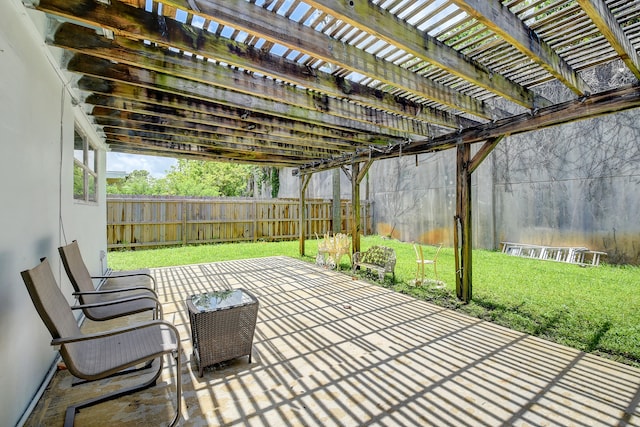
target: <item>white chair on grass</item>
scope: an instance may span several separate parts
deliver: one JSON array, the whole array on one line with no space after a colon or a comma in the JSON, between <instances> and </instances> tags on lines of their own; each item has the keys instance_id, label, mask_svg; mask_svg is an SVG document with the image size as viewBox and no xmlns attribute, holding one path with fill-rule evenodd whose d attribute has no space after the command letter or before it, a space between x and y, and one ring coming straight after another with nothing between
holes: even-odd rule
<instances>
[{"instance_id":1,"label":"white chair on grass","mask_svg":"<svg viewBox=\"0 0 640 427\"><path fill-rule=\"evenodd\" d=\"M442 244L434 245L427 245L435 249L435 253L432 258L425 258L422 246L414 242L414 251L415 249L417 267L416 274L416 284L420 283L421 285L425 279L425 265L432 265L433 267L436 282L438 280L437 267L437 259L442 246Z\"/></svg>"}]
</instances>

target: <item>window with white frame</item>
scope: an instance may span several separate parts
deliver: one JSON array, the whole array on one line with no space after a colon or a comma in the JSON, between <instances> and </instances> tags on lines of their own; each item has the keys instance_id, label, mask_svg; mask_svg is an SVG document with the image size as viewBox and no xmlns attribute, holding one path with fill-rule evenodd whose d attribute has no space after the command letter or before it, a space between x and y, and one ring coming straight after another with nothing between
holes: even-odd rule
<instances>
[{"instance_id":1,"label":"window with white frame","mask_svg":"<svg viewBox=\"0 0 640 427\"><path fill-rule=\"evenodd\" d=\"M97 151L91 144L86 136L77 129L74 129L74 182L73 191L75 200L80 200L88 202L97 202Z\"/></svg>"}]
</instances>

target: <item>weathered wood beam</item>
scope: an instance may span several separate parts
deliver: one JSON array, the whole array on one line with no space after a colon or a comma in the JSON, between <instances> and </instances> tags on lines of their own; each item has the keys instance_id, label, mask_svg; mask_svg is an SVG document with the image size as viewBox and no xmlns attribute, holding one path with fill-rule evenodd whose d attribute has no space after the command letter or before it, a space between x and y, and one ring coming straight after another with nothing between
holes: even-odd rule
<instances>
[{"instance_id":1,"label":"weathered wood beam","mask_svg":"<svg viewBox=\"0 0 640 427\"><path fill-rule=\"evenodd\" d=\"M495 115L493 110L483 102L462 94L446 86L427 79L368 53L353 46L334 39L303 25L281 16L264 8L249 4L243 0L227 0L223 2L216 2L208 0L200 0L195 11L190 0L167 0L166 3L188 10L193 13L240 30L305 54L320 60L380 81L392 86L456 109L461 110L478 117L489 119Z\"/></svg>"},{"instance_id":2,"label":"weathered wood beam","mask_svg":"<svg viewBox=\"0 0 640 427\"><path fill-rule=\"evenodd\" d=\"M147 155L174 158L179 158L193 160L201 160L221 162L227 162L263 165L273 167L296 167L296 162L277 162L270 160L254 159L248 160L243 158L228 156L219 156L211 153L191 152L183 152L176 150L170 150L159 147L133 146L130 144L122 144L116 141L106 140L109 145L112 152L126 153L140 155Z\"/></svg>"},{"instance_id":3,"label":"weathered wood beam","mask_svg":"<svg viewBox=\"0 0 640 427\"><path fill-rule=\"evenodd\" d=\"M544 128L587 119L640 107L640 85L636 84L584 97L580 99L558 104L529 113L522 114L440 136L431 139L415 141L403 145L402 152L407 155L411 155L444 150L453 148L462 143L476 143L504 135L510 135L537 130ZM363 161L368 158L380 159L398 156L399 152L399 146L381 152L373 150L361 151L354 156L336 160L325 161L321 164L310 164L293 171L294 175L300 173L315 172L332 168L347 164L355 160Z\"/></svg>"},{"instance_id":4,"label":"weathered wood beam","mask_svg":"<svg viewBox=\"0 0 640 427\"><path fill-rule=\"evenodd\" d=\"M278 117L303 121L313 124L349 131L353 130L406 138L406 130L394 128L374 124L370 122L355 120L328 114L320 107L311 104L306 108L283 104L276 99L271 99L251 97L207 84L123 64L114 64L109 61L82 54L75 54L66 66L69 71L110 80L123 82L144 88L171 93L199 100L215 102L222 105L273 115Z\"/></svg>"},{"instance_id":5,"label":"weathered wood beam","mask_svg":"<svg viewBox=\"0 0 640 427\"><path fill-rule=\"evenodd\" d=\"M341 185L340 174L341 172L339 168L335 168L332 172L332 230L334 235L342 232L342 222L341 215L342 211L341 198Z\"/></svg>"},{"instance_id":6,"label":"weathered wood beam","mask_svg":"<svg viewBox=\"0 0 640 427\"><path fill-rule=\"evenodd\" d=\"M603 0L577 0L578 3L587 14L599 30L626 64L630 71L640 80L640 58L635 48L625 34L622 28Z\"/></svg>"},{"instance_id":7,"label":"weathered wood beam","mask_svg":"<svg viewBox=\"0 0 640 427\"><path fill-rule=\"evenodd\" d=\"M352 237L352 254L356 252L360 252L361 248L360 241L361 243L360 234L361 230L360 223L361 219L360 210L360 181L358 181L360 174L360 162L353 162L351 166L351 182L352 190L351 188L352 203L351 226L351 230L350 230Z\"/></svg>"},{"instance_id":8,"label":"weathered wood beam","mask_svg":"<svg viewBox=\"0 0 640 427\"><path fill-rule=\"evenodd\" d=\"M416 95L468 113L478 117L492 119L494 115L492 110L483 102L462 94L452 89L411 72L350 45L328 38L321 33L273 13L267 15L264 9L241 0L230 0L219 2L201 0L197 3L198 11L194 10L189 0L177 0L164 3L231 27L282 45L352 71L378 80ZM207 42L208 33L193 27L186 29L179 23L167 17L159 16L114 0L107 4L85 0L40 0L34 7L44 12L112 30L115 34L140 39L145 39L158 44L183 49L178 45L187 42L184 50L213 58L217 56L202 51ZM268 74L277 78L281 73L272 71Z\"/></svg>"},{"instance_id":9,"label":"weathered wood beam","mask_svg":"<svg viewBox=\"0 0 640 427\"><path fill-rule=\"evenodd\" d=\"M294 159L299 162L309 158L304 152L294 153L284 153L278 150L272 149L257 149L253 150L249 147L238 144L231 145L227 143L221 144L214 140L208 141L187 136L149 130L143 130L106 126L102 129L107 138L117 140L121 142L130 141L133 143L143 145L150 142L161 144L180 146L190 147L189 151L214 152L221 155L228 154L233 155L244 156L247 158L268 158L269 156Z\"/></svg>"},{"instance_id":10,"label":"weathered wood beam","mask_svg":"<svg viewBox=\"0 0 640 427\"><path fill-rule=\"evenodd\" d=\"M373 137L369 135L342 131L308 124L303 122L283 119L238 109L229 108L202 101L193 100L176 95L150 90L140 90L133 86L118 82L107 82L97 78L85 76L78 81L78 85L81 90L94 92L83 100L87 104L108 108L113 110L138 112L155 115L159 117L178 117L200 123L213 123L217 125L240 129L258 129L261 125L266 133L285 138L307 139L310 146L322 146L326 143L342 147L346 150L352 150L358 146L367 146L374 143ZM375 143L389 143L393 140L378 139Z\"/></svg>"},{"instance_id":11,"label":"weathered wood beam","mask_svg":"<svg viewBox=\"0 0 640 427\"><path fill-rule=\"evenodd\" d=\"M351 170L343 168L345 174L351 182L352 207L351 222L352 225L350 230L352 241L352 246L351 250L352 254L360 251L361 243L360 235L361 233L361 220L360 185L367 173L373 162L373 160L368 160L361 163L359 162L355 162L351 164Z\"/></svg>"},{"instance_id":12,"label":"weathered wood beam","mask_svg":"<svg viewBox=\"0 0 640 427\"><path fill-rule=\"evenodd\" d=\"M111 60L222 86L239 90L236 81L240 81L243 87L249 88L248 93L259 96L270 92L274 84L284 85L283 81L297 85L289 87L290 91L305 92L306 97L315 95L301 88L306 87L335 98L334 102L343 99L347 99L359 107L367 107L380 111L387 111L407 118L413 124L413 133L425 136L428 131L424 122L442 126L458 128L478 124L473 121L442 111L398 99L387 93L317 70L311 70L306 66L291 62L262 51L249 52L247 45L205 33L208 39L207 47L199 50L201 54L215 54L218 61L235 64L245 70L250 70L259 67L262 75L272 75L278 73L278 82L269 79L257 77L254 71L250 73L218 65L212 61L202 60L155 45L151 45L124 37L116 37L112 40L99 36L94 30L69 23L64 23L58 27L49 42L55 46ZM262 86L267 86L267 90L261 91ZM188 28L182 24L175 24Z\"/></svg>"},{"instance_id":13,"label":"weathered wood beam","mask_svg":"<svg viewBox=\"0 0 640 427\"><path fill-rule=\"evenodd\" d=\"M180 138L181 142L187 142L199 146L218 146L241 152L259 152L267 154L294 156L301 159L305 157L309 161L317 159L339 155L341 151L328 148L311 148L300 145L290 144L284 144L253 136L226 135L219 132L197 131L173 126L134 120L127 120L111 118L97 118L96 123L105 127L124 130L123 136L129 135L133 136L140 134L153 139L173 142L176 138Z\"/></svg>"},{"instance_id":14,"label":"weathered wood beam","mask_svg":"<svg viewBox=\"0 0 640 427\"><path fill-rule=\"evenodd\" d=\"M552 75L562 82L576 94L582 96L591 93L589 85L543 40L542 40L531 30L499 0L452 0L456 5L501 37Z\"/></svg>"},{"instance_id":15,"label":"weathered wood beam","mask_svg":"<svg viewBox=\"0 0 640 427\"><path fill-rule=\"evenodd\" d=\"M472 223L471 172L469 171L470 157L470 144L461 144L457 146L457 170L456 193L456 214L455 219L457 234L455 251L457 252L456 259L460 262L456 267L456 293L458 298L467 304L472 298Z\"/></svg>"},{"instance_id":16,"label":"weathered wood beam","mask_svg":"<svg viewBox=\"0 0 640 427\"><path fill-rule=\"evenodd\" d=\"M124 127L129 126L133 129L140 128L144 126L173 130L173 132L190 131L201 132L205 138L236 138L241 143L247 145L259 145L259 143L269 144L284 149L299 150L304 149L310 152L319 149L327 155L332 152L337 154L346 149L350 150L354 147L337 141L335 145L326 138L323 144L315 143L315 138L312 142L307 134L307 137L284 138L270 134L266 132L259 133L242 129L219 126L217 120L211 124L206 124L177 119L171 116L160 116L152 114L140 113L111 109L103 107L96 107L90 112L96 123L102 126Z\"/></svg>"},{"instance_id":17,"label":"weathered wood beam","mask_svg":"<svg viewBox=\"0 0 640 427\"><path fill-rule=\"evenodd\" d=\"M307 224L306 205L306 191L311 178L312 174L300 176L299 199L299 252L301 256L305 256L306 222Z\"/></svg>"},{"instance_id":18,"label":"weathered wood beam","mask_svg":"<svg viewBox=\"0 0 640 427\"><path fill-rule=\"evenodd\" d=\"M374 36L422 60L430 63L449 73L494 93L526 108L532 109L551 105L550 101L526 88L511 81L499 74L494 74L483 65L461 54L435 38L402 21L377 5L369 1L360 1L348 2L337 0L307 0L306 3Z\"/></svg>"},{"instance_id":19,"label":"weathered wood beam","mask_svg":"<svg viewBox=\"0 0 640 427\"><path fill-rule=\"evenodd\" d=\"M275 163L291 165L296 165L308 160L306 159L288 155L284 156L280 154L257 151L233 149L229 149L224 146L220 146L200 144L196 144L187 138L183 138L178 136L169 137L150 132L132 132L121 129L106 127L104 132L109 143L128 144L132 147L142 147L153 148L159 151L174 152L178 154L187 153L206 155L229 159L229 161L240 160L246 163L250 163L254 161L260 161L267 162L271 160Z\"/></svg>"},{"instance_id":20,"label":"weathered wood beam","mask_svg":"<svg viewBox=\"0 0 640 427\"><path fill-rule=\"evenodd\" d=\"M468 169L470 174L474 172L484 160L493 150L497 145L504 137L503 135L489 139L478 151L471 160L469 164Z\"/></svg>"}]
</instances>

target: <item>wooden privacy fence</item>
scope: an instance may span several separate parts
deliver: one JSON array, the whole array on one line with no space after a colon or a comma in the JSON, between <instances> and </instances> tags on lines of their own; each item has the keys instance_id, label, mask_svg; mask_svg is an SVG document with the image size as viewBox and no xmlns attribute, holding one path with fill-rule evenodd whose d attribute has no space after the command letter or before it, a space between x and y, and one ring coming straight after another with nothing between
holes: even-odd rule
<instances>
[{"instance_id":1,"label":"wooden privacy fence","mask_svg":"<svg viewBox=\"0 0 640 427\"><path fill-rule=\"evenodd\" d=\"M165 197L138 197L108 196L107 201L107 249L168 246L195 244L265 240L295 240L299 238L299 226L300 208L298 199L209 198ZM306 237L310 238L333 231L332 200L318 199L306 199ZM350 233L352 204L350 200L341 200L341 232ZM364 234L370 234L372 226L370 203L363 201L361 205L361 229Z\"/></svg>"}]
</instances>

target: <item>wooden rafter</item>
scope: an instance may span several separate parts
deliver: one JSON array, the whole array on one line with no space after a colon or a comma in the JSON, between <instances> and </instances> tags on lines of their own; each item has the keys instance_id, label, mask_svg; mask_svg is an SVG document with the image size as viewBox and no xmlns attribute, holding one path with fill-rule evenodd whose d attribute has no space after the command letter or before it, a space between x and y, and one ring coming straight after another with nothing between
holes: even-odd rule
<instances>
[{"instance_id":1,"label":"wooden rafter","mask_svg":"<svg viewBox=\"0 0 640 427\"><path fill-rule=\"evenodd\" d=\"M522 21L498 0L454 0L455 4L515 47L533 61L546 70L578 95L582 96L591 92L590 86L544 41L540 39L535 33L525 26Z\"/></svg>"},{"instance_id":2,"label":"wooden rafter","mask_svg":"<svg viewBox=\"0 0 640 427\"><path fill-rule=\"evenodd\" d=\"M624 32L603 0L577 0L579 4L591 19L601 33L607 40L615 50L635 76L640 80L640 59L636 50L624 33Z\"/></svg>"},{"instance_id":3,"label":"wooden rafter","mask_svg":"<svg viewBox=\"0 0 640 427\"><path fill-rule=\"evenodd\" d=\"M351 72L355 72L379 80L385 84L400 88L408 92L466 112L475 116L488 119L494 118L494 111L484 103L462 94L428 79L423 78L390 62L379 60L373 55L348 44L326 37L309 28L286 19L276 14L267 15L264 9L257 6L248 9L244 0L229 0L224 2L216 3L209 1L201 1L197 3L201 14L223 23L260 36L268 40L276 40L281 44L308 54L320 60L333 64ZM190 9L188 0L168 1L178 6Z\"/></svg>"},{"instance_id":4,"label":"wooden rafter","mask_svg":"<svg viewBox=\"0 0 640 427\"><path fill-rule=\"evenodd\" d=\"M307 165L293 174L315 172L324 169L328 169L357 161L363 161L370 158L381 159L398 156L401 148L404 154L411 155L444 150L454 148L461 144L475 143L502 136L515 134L537 130L566 123L578 121L635 108L640 108L640 85L632 85L572 101L568 101L538 110L532 113L527 113L447 134L432 139L408 142L387 149L383 151L369 150L351 157L314 164Z\"/></svg>"},{"instance_id":5,"label":"wooden rafter","mask_svg":"<svg viewBox=\"0 0 640 427\"><path fill-rule=\"evenodd\" d=\"M481 64L474 61L457 52L445 44L398 19L372 2L352 2L353 6L347 2L335 0L320 0L316 1L305 1L310 5L330 14L363 30L417 58L435 65L450 74L462 78L499 95L513 102L530 109L551 105L550 101L517 84L512 82L500 75L496 75Z\"/></svg>"},{"instance_id":6,"label":"wooden rafter","mask_svg":"<svg viewBox=\"0 0 640 427\"><path fill-rule=\"evenodd\" d=\"M132 86L167 92L173 94L204 101L214 100L218 104L248 111L274 115L279 117L303 121L312 124L348 131L352 130L384 134L391 137L402 138L407 130L397 130L397 128L383 126L365 121L360 121L328 114L315 104L309 105L305 108L291 105L283 105L277 99L239 96L233 91L163 73L153 73L143 69L122 64L114 64L106 60L97 60L91 57L76 55L71 59L67 65L68 70L86 75L100 78L111 82L122 82Z\"/></svg>"},{"instance_id":7,"label":"wooden rafter","mask_svg":"<svg viewBox=\"0 0 640 427\"><path fill-rule=\"evenodd\" d=\"M85 98L85 103L118 111L130 111L153 115L160 118L169 117L177 117L200 123L212 123L241 130L253 130L259 133L259 126L263 128L265 133L287 140L292 138L309 140L306 144L310 146L329 144L348 150L360 145L365 146L376 143L369 135L309 125L306 123L248 112L242 109L235 109L214 104L209 102L193 100L179 96L152 90L135 91L135 89L123 83L115 83L107 84L100 79L84 76L77 82L80 89L95 92ZM99 111L94 108L91 112Z\"/></svg>"},{"instance_id":8,"label":"wooden rafter","mask_svg":"<svg viewBox=\"0 0 640 427\"><path fill-rule=\"evenodd\" d=\"M341 151L329 148L310 148L303 145L293 143L286 145L279 142L274 142L268 138L253 136L241 136L236 134L224 132L212 132L200 130L193 130L169 124L158 124L147 121L139 120L107 118L96 116L96 122L105 128L120 129L123 137L138 135L163 141L189 143L199 146L207 147L212 146L223 146L231 150L236 150L240 152L251 152L260 151L270 155L287 155L309 161L316 158L334 155L339 155Z\"/></svg>"},{"instance_id":9,"label":"wooden rafter","mask_svg":"<svg viewBox=\"0 0 640 427\"><path fill-rule=\"evenodd\" d=\"M217 22L222 25L231 27L310 55L314 58L340 66L345 69L378 79L390 85L399 87L404 90L476 116L490 119L495 117L490 108L480 101L462 94L428 79L423 78L389 62L376 60L375 56L361 50L326 37L310 28L303 26L275 13L269 14L261 7L249 4L242 0L229 0L222 2L177 0L164 3ZM98 3L87 6L88 0L41 0L36 6L39 10L69 18L80 19L91 24L106 27L121 35L137 38L144 33L145 37L154 36L148 40L161 44L172 45L184 38L184 33L176 34L174 22L166 17L159 19L149 12L126 5L116 0L112 0L109 5ZM204 41L204 34L195 28L190 28L191 36L185 41L190 41L192 50L197 50ZM194 10L192 4L197 4L198 10Z\"/></svg>"},{"instance_id":10,"label":"wooden rafter","mask_svg":"<svg viewBox=\"0 0 640 427\"><path fill-rule=\"evenodd\" d=\"M172 46L219 61L236 64L240 69L221 67L210 61L196 59L193 55L187 56L181 51L176 52L161 46L145 44L141 41L117 36L112 40L99 36L93 30L68 23L56 29L51 41L56 46L114 61L163 72L239 90L257 96L268 97L274 85L284 85L271 79L261 78L257 75L277 75L293 86L286 88L288 92L305 92L304 87L313 86L313 90L328 95L327 99L335 105L346 104L342 99L348 99L355 117L368 115L357 110L365 107L379 111L388 111L398 116L408 117L414 132L425 134L425 122L448 127L465 127L476 123L453 115L407 102L400 102L392 96L358 84L297 64L293 64L247 46L202 32L201 38L206 40L199 49L193 49L190 42L173 41ZM191 37L193 30L183 24L173 22L176 33L181 31ZM143 37L151 37L152 31L148 30ZM306 92L307 97L314 95Z\"/></svg>"},{"instance_id":11,"label":"wooden rafter","mask_svg":"<svg viewBox=\"0 0 640 427\"><path fill-rule=\"evenodd\" d=\"M65 54L62 66L77 74L78 98L93 119L98 135L108 136L114 150L128 150L126 134L132 135L129 143L146 153L171 154L171 146L183 145L174 154L243 161L254 158L261 165L270 154L281 164L297 165L302 173L392 156L453 148L458 140L471 143L627 108L629 92L619 86L629 75L608 83L626 100L605 106L590 95L581 73L619 58L638 79L640 67L637 51L640 46L636 22L640 19L640 10L629 2L597 0L530 2L491 0L363 1L313 0L278 1L214 0L22 0L52 17L46 42L76 55ZM562 98L543 96L539 84L554 81L564 85L594 109L559 102L574 96L566 90ZM140 145L141 139L148 138L151 144Z\"/></svg>"},{"instance_id":12,"label":"wooden rafter","mask_svg":"<svg viewBox=\"0 0 640 427\"><path fill-rule=\"evenodd\" d=\"M189 130L204 132L214 135L223 135L227 137L237 137L249 141L257 140L285 146L295 147L304 149L323 148L329 150L343 151L352 149L354 145L349 143L342 139L314 136L270 127L266 129L262 126L247 126L246 122L239 120L226 119L222 117L212 117L207 121L179 117L175 115L159 113L155 111L148 111L138 108L131 108L128 103L123 103L123 108L116 109L99 106L94 107L91 114L99 125L115 125L120 122L120 127L128 123L133 126L137 123L151 125L161 125L170 128ZM366 145L366 141L361 141L359 144ZM184 112L187 117L192 115Z\"/></svg>"}]
</instances>

